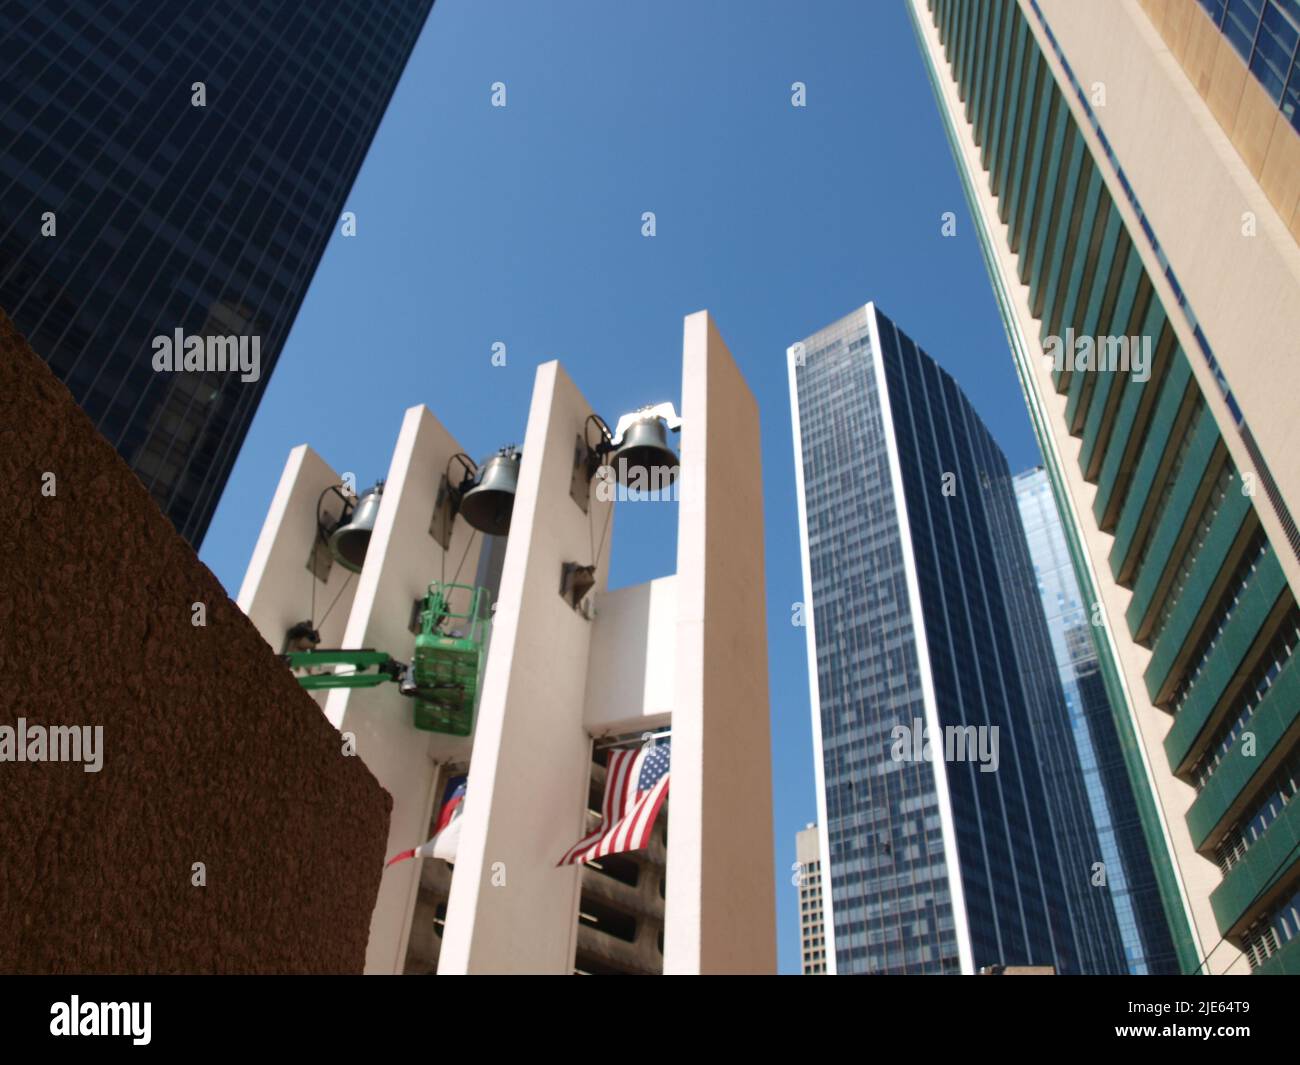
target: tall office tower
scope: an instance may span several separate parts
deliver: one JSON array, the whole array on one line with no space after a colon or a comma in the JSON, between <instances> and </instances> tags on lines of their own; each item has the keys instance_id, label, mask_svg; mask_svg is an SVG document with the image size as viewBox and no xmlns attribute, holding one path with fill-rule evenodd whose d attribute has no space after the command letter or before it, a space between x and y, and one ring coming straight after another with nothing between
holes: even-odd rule
<instances>
[{"instance_id":1,"label":"tall office tower","mask_svg":"<svg viewBox=\"0 0 1300 1065\"><path fill-rule=\"evenodd\" d=\"M1141 975L1178 973L1177 962L1120 744L1092 637L1091 618L1081 596L1046 473L1041 467L1015 476L1013 483L1071 724L1073 736L1100 845L1106 883L1118 923L1130 972Z\"/></svg>"},{"instance_id":2,"label":"tall office tower","mask_svg":"<svg viewBox=\"0 0 1300 1065\"><path fill-rule=\"evenodd\" d=\"M1123 972L1126 967L1112 911L1090 879L1098 848L1020 524L1005 458L953 379L870 304L790 348L789 362L811 675L821 851L829 881L826 918L833 930L832 971L884 973L972 972L988 965L1047 964L1063 972Z\"/></svg>"},{"instance_id":3,"label":"tall office tower","mask_svg":"<svg viewBox=\"0 0 1300 1065\"><path fill-rule=\"evenodd\" d=\"M282 0L247 3L204 0L4 0L0 10L0 304L137 474L184 537L200 543L288 332L433 0L397 0L378 9L364 0L315 5ZM229 343L204 341L203 370L195 352L187 372L154 369L170 355L155 342L177 338L245 338L241 370L230 371Z\"/></svg>"},{"instance_id":4,"label":"tall office tower","mask_svg":"<svg viewBox=\"0 0 1300 1065\"><path fill-rule=\"evenodd\" d=\"M1300 631L1300 535L1293 512L1300 497L1297 338L1300 334L1300 138L1295 128L1300 7L1292 0L1121 0L1083 4L1070 0L908 0L990 274L1085 601L1098 606L1097 651L1180 965L1185 972L1300 972L1300 804L1293 803L1300 760L1300 673L1293 654Z\"/></svg>"},{"instance_id":5,"label":"tall office tower","mask_svg":"<svg viewBox=\"0 0 1300 1065\"><path fill-rule=\"evenodd\" d=\"M823 880L821 870L819 833L816 824L808 824L796 837L796 859L800 907L801 974L806 975L823 975L827 973L827 960L828 950L823 902Z\"/></svg>"}]
</instances>

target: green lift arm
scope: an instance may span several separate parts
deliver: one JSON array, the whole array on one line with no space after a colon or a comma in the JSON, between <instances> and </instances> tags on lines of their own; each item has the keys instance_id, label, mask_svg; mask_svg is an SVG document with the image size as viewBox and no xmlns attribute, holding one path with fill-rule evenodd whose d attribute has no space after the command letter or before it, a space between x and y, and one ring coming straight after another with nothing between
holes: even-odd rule
<instances>
[{"instance_id":1,"label":"green lift arm","mask_svg":"<svg viewBox=\"0 0 1300 1065\"><path fill-rule=\"evenodd\" d=\"M332 665L345 665L355 667L353 672L306 673L297 677L301 686L308 690L373 687L390 682L400 683L408 666L394 660L387 653L370 649L347 650L337 649L317 649L290 653L282 656L292 670L309 669ZM366 672L372 667L377 667L375 672Z\"/></svg>"}]
</instances>

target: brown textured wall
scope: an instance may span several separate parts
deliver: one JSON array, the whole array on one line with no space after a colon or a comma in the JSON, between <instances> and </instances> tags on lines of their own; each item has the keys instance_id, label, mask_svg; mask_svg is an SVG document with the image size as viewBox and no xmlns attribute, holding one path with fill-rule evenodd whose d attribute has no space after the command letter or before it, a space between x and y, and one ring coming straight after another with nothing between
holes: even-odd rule
<instances>
[{"instance_id":1,"label":"brown textured wall","mask_svg":"<svg viewBox=\"0 0 1300 1065\"><path fill-rule=\"evenodd\" d=\"M0 763L0 972L360 972L382 868L391 800L359 758L342 756L339 735L161 513L142 485L0 311L0 613L0 725L103 725L103 767L88 774L80 763ZM191 624L194 602L206 603L206 627ZM194 862L205 862L207 886L192 886ZM54 498L42 496L42 474L56 474Z\"/></svg>"}]
</instances>

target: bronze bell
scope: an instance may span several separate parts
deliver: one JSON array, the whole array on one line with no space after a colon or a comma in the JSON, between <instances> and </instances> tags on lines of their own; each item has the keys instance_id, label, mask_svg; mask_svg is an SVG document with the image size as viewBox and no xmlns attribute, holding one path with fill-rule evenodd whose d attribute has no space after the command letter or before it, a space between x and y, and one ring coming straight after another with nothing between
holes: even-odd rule
<instances>
[{"instance_id":1,"label":"bronze bell","mask_svg":"<svg viewBox=\"0 0 1300 1065\"><path fill-rule=\"evenodd\" d=\"M676 478L679 466L678 456L668 443L668 431L680 428L680 420L673 411L671 404L662 404L623 416L605 461L611 466L618 481L625 486L655 490L669 487Z\"/></svg>"},{"instance_id":2,"label":"bronze bell","mask_svg":"<svg viewBox=\"0 0 1300 1065\"><path fill-rule=\"evenodd\" d=\"M459 511L471 527L493 536L504 536L508 534L517 486L521 452L513 446L507 446L481 464L472 478L467 478L461 487L462 496Z\"/></svg>"},{"instance_id":3,"label":"bronze bell","mask_svg":"<svg viewBox=\"0 0 1300 1065\"><path fill-rule=\"evenodd\" d=\"M329 535L328 544L331 554L344 568L357 573L361 572L379 509L383 488L382 480L363 493L350 512L345 512L343 519Z\"/></svg>"}]
</instances>

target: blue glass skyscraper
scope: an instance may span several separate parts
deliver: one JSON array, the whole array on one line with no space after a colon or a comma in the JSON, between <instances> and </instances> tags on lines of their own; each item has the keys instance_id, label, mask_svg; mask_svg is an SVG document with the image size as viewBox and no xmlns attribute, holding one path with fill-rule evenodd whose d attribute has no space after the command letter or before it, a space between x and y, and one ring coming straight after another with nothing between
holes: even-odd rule
<instances>
[{"instance_id":1,"label":"blue glass skyscraper","mask_svg":"<svg viewBox=\"0 0 1300 1065\"><path fill-rule=\"evenodd\" d=\"M1089 611L1082 599L1046 471L1037 467L1013 478L1020 512L1086 787L1088 800L1097 829L1110 900L1115 911L1130 971L1135 974L1179 973L1177 959L1141 826L1094 644Z\"/></svg>"},{"instance_id":2,"label":"blue glass skyscraper","mask_svg":"<svg viewBox=\"0 0 1300 1065\"><path fill-rule=\"evenodd\" d=\"M1098 848L1004 456L951 377L870 304L790 348L789 362L810 658L819 816L834 971L841 973L963 973L998 964L1050 965L1060 972L1124 972L1125 963L1113 911L1090 881ZM939 754L927 758L918 731Z\"/></svg>"}]
</instances>

